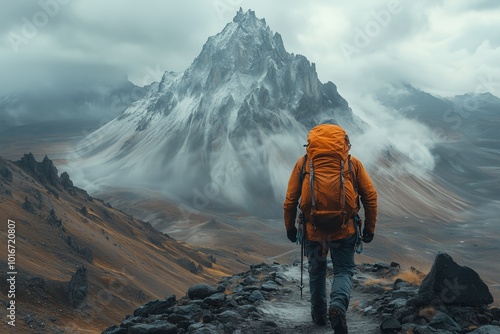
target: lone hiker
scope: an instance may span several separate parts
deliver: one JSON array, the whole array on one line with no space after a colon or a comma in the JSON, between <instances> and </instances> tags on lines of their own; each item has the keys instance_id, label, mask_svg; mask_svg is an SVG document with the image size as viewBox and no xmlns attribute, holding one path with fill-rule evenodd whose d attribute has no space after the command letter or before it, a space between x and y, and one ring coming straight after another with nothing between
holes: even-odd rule
<instances>
[{"instance_id":1,"label":"lone hiker","mask_svg":"<svg viewBox=\"0 0 500 334\"><path fill-rule=\"evenodd\" d=\"M311 310L312 320L319 325L326 325L327 316L336 334L347 334L346 312L349 304L353 272L355 266L354 259L355 246L360 237L365 244L371 242L374 236L377 213L377 193L368 174L360 161L349 155L350 142L346 133L339 125L324 124L314 127L308 134L306 149L306 155L298 160L290 176L284 207L284 220L288 239L293 242L297 241L297 228L295 224L298 203L305 223L305 251L309 264L309 281L311 297ZM331 290L329 306L327 310L326 281L327 256L329 250L332 261L334 277ZM365 222L362 234L356 232L361 228L354 225L362 222L357 214L360 208L360 200L365 211Z\"/></svg>"}]
</instances>

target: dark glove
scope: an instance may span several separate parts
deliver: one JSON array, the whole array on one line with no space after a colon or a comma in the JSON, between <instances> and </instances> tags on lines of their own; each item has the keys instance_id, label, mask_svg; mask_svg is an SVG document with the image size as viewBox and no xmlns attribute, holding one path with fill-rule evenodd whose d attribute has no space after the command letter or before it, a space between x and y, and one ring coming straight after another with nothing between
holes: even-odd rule
<instances>
[{"instance_id":1,"label":"dark glove","mask_svg":"<svg viewBox=\"0 0 500 334\"><path fill-rule=\"evenodd\" d=\"M294 227L288 230L287 231L287 237L291 242L295 243L297 240L297 229L294 225Z\"/></svg>"},{"instance_id":2,"label":"dark glove","mask_svg":"<svg viewBox=\"0 0 500 334\"><path fill-rule=\"evenodd\" d=\"M373 240L374 236L374 234L369 232L368 230L364 229L362 235L362 241L365 243L369 243Z\"/></svg>"}]
</instances>

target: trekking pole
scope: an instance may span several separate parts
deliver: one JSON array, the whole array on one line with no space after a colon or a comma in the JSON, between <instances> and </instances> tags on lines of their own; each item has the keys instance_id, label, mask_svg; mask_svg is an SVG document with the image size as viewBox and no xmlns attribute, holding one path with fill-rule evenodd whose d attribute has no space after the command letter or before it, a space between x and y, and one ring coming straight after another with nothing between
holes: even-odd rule
<instances>
[{"instance_id":1,"label":"trekking pole","mask_svg":"<svg viewBox=\"0 0 500 334\"><path fill-rule=\"evenodd\" d=\"M301 300L303 296L303 287L304 289L303 280L303 274L304 262L305 244L305 239L306 238L302 237L301 244L301 275L300 286L300 290Z\"/></svg>"},{"instance_id":2,"label":"trekking pole","mask_svg":"<svg viewBox=\"0 0 500 334\"><path fill-rule=\"evenodd\" d=\"M357 237L356 238L355 246L355 250L357 254L361 254L363 252L362 235L361 229L362 223L362 221L359 215L355 215L354 218L354 223L356 230Z\"/></svg>"},{"instance_id":3,"label":"trekking pole","mask_svg":"<svg viewBox=\"0 0 500 334\"><path fill-rule=\"evenodd\" d=\"M301 259L301 270L300 287L299 285L301 300L303 296L303 287L304 289L303 280L304 256L305 254L305 234L304 223L303 214L301 213L299 214L298 227L298 236L297 241L300 242L301 246L301 251L300 255Z\"/></svg>"}]
</instances>

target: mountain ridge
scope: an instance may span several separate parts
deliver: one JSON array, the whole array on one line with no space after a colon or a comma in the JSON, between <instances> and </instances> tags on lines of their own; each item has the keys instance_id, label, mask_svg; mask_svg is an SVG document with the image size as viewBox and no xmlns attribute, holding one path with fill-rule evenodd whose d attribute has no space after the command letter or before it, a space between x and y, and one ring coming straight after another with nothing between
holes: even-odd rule
<instances>
[{"instance_id":1,"label":"mountain ridge","mask_svg":"<svg viewBox=\"0 0 500 334\"><path fill-rule=\"evenodd\" d=\"M147 298L158 298L168 293L179 293L189 285L201 282L210 282L242 266L230 260L225 259L223 254L214 255L179 242L153 228L150 224L136 219L112 207L109 203L91 196L84 190L74 186L67 172L59 174L49 157L38 163L30 152L14 163L0 158L0 219L5 222L9 219L16 222L16 258L17 284L16 289L17 323L16 330L29 332L33 330L55 332L59 330L75 331L96 330L113 319L117 320ZM2 300L7 300L7 277L5 271L1 275ZM85 294L78 296L70 292L79 290L78 281L86 283ZM0 326L0 331L9 332L5 320ZM78 266L81 278L72 280ZM2 224L1 232L7 234L7 224ZM6 268L6 258L0 262Z\"/></svg>"}]
</instances>

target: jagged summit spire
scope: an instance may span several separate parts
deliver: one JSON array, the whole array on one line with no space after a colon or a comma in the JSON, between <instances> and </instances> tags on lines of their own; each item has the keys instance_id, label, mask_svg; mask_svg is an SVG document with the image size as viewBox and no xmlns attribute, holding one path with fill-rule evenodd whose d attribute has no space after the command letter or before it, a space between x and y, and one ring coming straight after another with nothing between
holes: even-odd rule
<instances>
[{"instance_id":1,"label":"jagged summit spire","mask_svg":"<svg viewBox=\"0 0 500 334\"><path fill-rule=\"evenodd\" d=\"M272 39L273 33L270 28L267 24L264 18L260 19L257 18L254 11L250 10L244 12L242 8L240 8L233 19L233 21L228 23L221 33L220 33L214 37L219 36L223 39L234 36L239 37L243 37L240 35L255 35L268 36Z\"/></svg>"},{"instance_id":2,"label":"jagged summit spire","mask_svg":"<svg viewBox=\"0 0 500 334\"><path fill-rule=\"evenodd\" d=\"M233 19L233 22L237 23L241 23L247 21L252 21L259 22L265 26L266 26L266 22L264 18L258 20L255 14L255 11L249 10L245 12L242 10L241 6Z\"/></svg>"},{"instance_id":3,"label":"jagged summit spire","mask_svg":"<svg viewBox=\"0 0 500 334\"><path fill-rule=\"evenodd\" d=\"M253 73L262 72L269 66L280 65L285 63L292 55L286 52L281 36L277 33L273 33L270 28L266 23L265 19L258 19L253 10L244 11L240 8L233 19L233 21L228 23L220 33L208 38L200 54L195 60L190 68L187 72L189 73L198 71L203 72L210 68L216 67L225 69L226 74L236 71L248 73L251 70Z\"/></svg>"}]
</instances>

